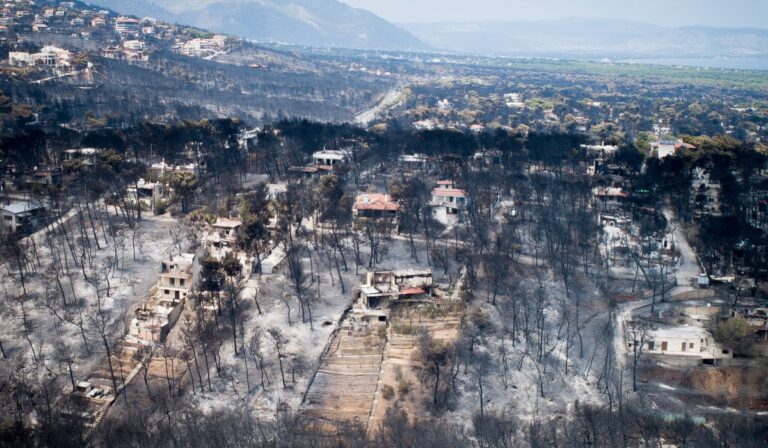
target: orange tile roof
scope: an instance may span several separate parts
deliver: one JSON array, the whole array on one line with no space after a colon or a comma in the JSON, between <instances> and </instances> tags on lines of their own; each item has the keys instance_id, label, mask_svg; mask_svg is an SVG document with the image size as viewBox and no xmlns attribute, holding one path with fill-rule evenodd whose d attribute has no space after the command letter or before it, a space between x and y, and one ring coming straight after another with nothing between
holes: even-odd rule
<instances>
[{"instance_id":1,"label":"orange tile roof","mask_svg":"<svg viewBox=\"0 0 768 448\"><path fill-rule=\"evenodd\" d=\"M435 196L458 197L465 197L466 195L465 191L461 189L443 188L437 188L432 190L432 195Z\"/></svg>"},{"instance_id":2,"label":"orange tile roof","mask_svg":"<svg viewBox=\"0 0 768 448\"><path fill-rule=\"evenodd\" d=\"M397 211L400 209L400 205L392 201L389 195L374 193L372 194L364 194L358 195L354 207L357 210L388 211Z\"/></svg>"}]
</instances>

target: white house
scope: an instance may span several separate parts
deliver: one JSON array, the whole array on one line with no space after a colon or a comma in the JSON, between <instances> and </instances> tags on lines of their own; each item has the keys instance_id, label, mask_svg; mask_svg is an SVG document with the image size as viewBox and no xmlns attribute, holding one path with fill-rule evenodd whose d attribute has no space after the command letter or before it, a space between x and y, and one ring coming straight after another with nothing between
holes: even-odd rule
<instances>
[{"instance_id":1,"label":"white house","mask_svg":"<svg viewBox=\"0 0 768 448\"><path fill-rule=\"evenodd\" d=\"M95 148L75 148L73 149L69 149L64 151L64 157L66 161L79 161L88 166L94 166L98 161L98 157L102 150Z\"/></svg>"},{"instance_id":2,"label":"white house","mask_svg":"<svg viewBox=\"0 0 768 448\"><path fill-rule=\"evenodd\" d=\"M53 46L45 46L37 53L32 54L24 52L9 52L9 64L17 66L25 66L40 65L56 67L68 66L71 56L70 52L61 48Z\"/></svg>"},{"instance_id":3,"label":"white house","mask_svg":"<svg viewBox=\"0 0 768 448\"><path fill-rule=\"evenodd\" d=\"M410 168L420 168L426 166L428 162L428 156L422 154L417 153L413 154L407 154L399 156L399 159L398 159L400 166Z\"/></svg>"},{"instance_id":4,"label":"white house","mask_svg":"<svg viewBox=\"0 0 768 448\"><path fill-rule=\"evenodd\" d=\"M646 337L644 351L647 354L665 358L665 362L690 365L695 364L715 364L719 360L733 358L730 350L720 347L708 331L701 327L689 325L681 326L666 326L649 331Z\"/></svg>"},{"instance_id":5,"label":"white house","mask_svg":"<svg viewBox=\"0 0 768 448\"><path fill-rule=\"evenodd\" d=\"M11 233L20 232L30 232L37 228L45 211L45 207L41 203L37 202L21 201L2 206L0 213L2 216L2 229Z\"/></svg>"},{"instance_id":6,"label":"white house","mask_svg":"<svg viewBox=\"0 0 768 448\"><path fill-rule=\"evenodd\" d=\"M602 155L608 155L616 153L618 151L619 147L615 145L606 145L604 142L599 145L592 145L582 144L580 147L591 153Z\"/></svg>"},{"instance_id":7,"label":"white house","mask_svg":"<svg viewBox=\"0 0 768 448\"><path fill-rule=\"evenodd\" d=\"M455 223L458 219L459 215L466 205L467 202L465 190L455 188L454 182L449 180L437 182L437 187L432 190L432 199L431 203L433 216L436 220L444 224L448 224Z\"/></svg>"},{"instance_id":8,"label":"white house","mask_svg":"<svg viewBox=\"0 0 768 448\"><path fill-rule=\"evenodd\" d=\"M159 294L164 298L178 301L186 298L188 291L192 285L194 254L183 254L182 256L176 257L172 260L163 261L160 276L160 281L158 285Z\"/></svg>"},{"instance_id":9,"label":"white house","mask_svg":"<svg viewBox=\"0 0 768 448\"><path fill-rule=\"evenodd\" d=\"M349 151L343 150L327 150L323 149L325 150L315 152L312 156L312 160L314 165L328 166L335 166L340 164L347 160L350 156Z\"/></svg>"},{"instance_id":10,"label":"white house","mask_svg":"<svg viewBox=\"0 0 768 448\"><path fill-rule=\"evenodd\" d=\"M697 147L684 142L681 138L676 140L661 140L657 142L651 144L651 148L659 159L665 158L675 154L678 150L683 149L688 149L695 150Z\"/></svg>"}]
</instances>

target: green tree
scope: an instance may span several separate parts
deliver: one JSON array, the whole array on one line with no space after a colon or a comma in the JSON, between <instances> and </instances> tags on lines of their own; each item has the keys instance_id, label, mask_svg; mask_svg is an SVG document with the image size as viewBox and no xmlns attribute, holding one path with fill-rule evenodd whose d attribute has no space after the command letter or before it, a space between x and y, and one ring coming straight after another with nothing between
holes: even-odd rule
<instances>
[{"instance_id":1,"label":"green tree","mask_svg":"<svg viewBox=\"0 0 768 448\"><path fill-rule=\"evenodd\" d=\"M189 205L189 201L198 186L198 182L197 178L193 173L187 172L179 172L172 175L171 184L174 189L176 195L179 199L181 203L181 209L183 213L187 212Z\"/></svg>"},{"instance_id":2,"label":"green tree","mask_svg":"<svg viewBox=\"0 0 768 448\"><path fill-rule=\"evenodd\" d=\"M735 354L751 355L754 342L754 335L750 325L742 316L735 316L722 322L715 327L713 334L716 340L727 347L732 349Z\"/></svg>"},{"instance_id":3,"label":"green tree","mask_svg":"<svg viewBox=\"0 0 768 448\"><path fill-rule=\"evenodd\" d=\"M221 267L228 277L232 278L238 276L242 271L242 265L240 261L233 251L229 251L221 260L220 263Z\"/></svg>"},{"instance_id":4,"label":"green tree","mask_svg":"<svg viewBox=\"0 0 768 448\"><path fill-rule=\"evenodd\" d=\"M238 244L250 252L255 253L257 260L257 266L260 266L261 261L260 254L260 247L265 239L269 236L268 225L271 214L267 197L266 186L261 184L257 189L243 197L240 204L240 217L242 224L237 236Z\"/></svg>"}]
</instances>

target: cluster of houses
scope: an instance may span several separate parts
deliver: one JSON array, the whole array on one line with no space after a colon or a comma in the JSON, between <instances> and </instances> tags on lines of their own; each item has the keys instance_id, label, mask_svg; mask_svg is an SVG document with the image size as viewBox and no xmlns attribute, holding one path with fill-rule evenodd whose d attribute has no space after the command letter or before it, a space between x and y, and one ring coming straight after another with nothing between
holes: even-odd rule
<instances>
[{"instance_id":1,"label":"cluster of houses","mask_svg":"<svg viewBox=\"0 0 768 448\"><path fill-rule=\"evenodd\" d=\"M90 39L97 36L111 37L114 44L104 46L98 50L101 55L109 58L143 62L148 61L153 46L158 42L167 42L173 51L192 57L205 57L226 51L231 40L222 35L216 35L209 38L193 38L179 31L179 26L162 23L150 17L140 18L116 15L110 11L89 8L78 2L58 2L58 5L43 4L30 0L3 0L0 9L0 40L23 43L25 35L42 34L73 36L85 39ZM71 53L65 49L52 46L44 46L39 52L13 51L9 53L8 64L18 66L43 66L59 68L67 67L72 57Z\"/></svg>"},{"instance_id":2,"label":"cluster of houses","mask_svg":"<svg viewBox=\"0 0 768 448\"><path fill-rule=\"evenodd\" d=\"M458 223L467 204L467 193L455 185L454 181L448 180L442 180L437 182L432 191L429 206L435 219L445 225ZM387 193L365 192L357 195L352 206L352 213L354 218L365 218L369 219L397 221L402 206ZM301 167L292 167L290 171L303 177L314 177L332 173L350 160L353 153L349 150L331 150L323 149L312 154L311 163ZM431 163L430 158L423 154L413 154L399 156L399 168L404 172L416 172L428 169Z\"/></svg>"},{"instance_id":3,"label":"cluster of houses","mask_svg":"<svg viewBox=\"0 0 768 448\"><path fill-rule=\"evenodd\" d=\"M87 172L100 164L102 151L98 148L71 148L63 151L53 164L24 170L13 163L6 164L0 175L0 207L2 207L2 231L6 233L28 234L37 230L45 221L46 213L49 209L45 202L35 198L34 191L47 188L56 188L63 184L70 172ZM174 165L161 161L148 166L151 180L139 179L127 188L120 202L126 205L138 205L144 210L155 212L161 211L170 202L173 195L173 188L170 181L170 175L180 172L196 173L198 166L193 163ZM54 214L47 217L53 220Z\"/></svg>"}]
</instances>

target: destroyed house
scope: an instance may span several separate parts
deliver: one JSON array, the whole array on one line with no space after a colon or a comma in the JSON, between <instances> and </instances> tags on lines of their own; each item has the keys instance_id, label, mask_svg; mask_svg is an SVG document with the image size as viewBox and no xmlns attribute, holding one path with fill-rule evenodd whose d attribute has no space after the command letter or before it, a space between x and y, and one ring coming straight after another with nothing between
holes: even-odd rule
<instances>
[{"instance_id":1,"label":"destroyed house","mask_svg":"<svg viewBox=\"0 0 768 448\"><path fill-rule=\"evenodd\" d=\"M217 258L224 254L218 252L222 249L230 249L235 247L237 240L237 234L242 224L240 220L225 218L218 218L216 222L206 231L203 237L203 241L205 246L212 251Z\"/></svg>"},{"instance_id":2,"label":"destroyed house","mask_svg":"<svg viewBox=\"0 0 768 448\"><path fill-rule=\"evenodd\" d=\"M128 187L127 190L127 198L129 202L135 204L137 203L144 204L152 210L154 210L160 202L166 199L166 188L162 183L156 182L147 182L143 179L139 179L135 184Z\"/></svg>"},{"instance_id":3,"label":"destroyed house","mask_svg":"<svg viewBox=\"0 0 768 448\"><path fill-rule=\"evenodd\" d=\"M150 298L144 302L135 310L134 315L129 327L129 338L144 344L151 344L163 341L179 317L183 309L186 298L193 281L193 272L194 254L183 254L182 256L162 262L159 282L150 293Z\"/></svg>"},{"instance_id":4,"label":"destroyed house","mask_svg":"<svg viewBox=\"0 0 768 448\"><path fill-rule=\"evenodd\" d=\"M367 309L374 309L384 307L388 304L401 300L421 300L430 298L433 285L432 270L421 270L377 271L366 273L365 283L360 286L360 296Z\"/></svg>"},{"instance_id":5,"label":"destroyed house","mask_svg":"<svg viewBox=\"0 0 768 448\"><path fill-rule=\"evenodd\" d=\"M163 298L171 298L177 302L185 298L192 283L192 276L193 278L192 268L194 256L190 254L186 254L174 260L163 261L158 288L160 293Z\"/></svg>"},{"instance_id":6,"label":"destroyed house","mask_svg":"<svg viewBox=\"0 0 768 448\"><path fill-rule=\"evenodd\" d=\"M171 299L162 298L161 296L156 296L143 303L136 309L133 319L129 328L129 336L145 344L160 342L164 340L172 327L178 319L183 309L183 301L177 302Z\"/></svg>"}]
</instances>

